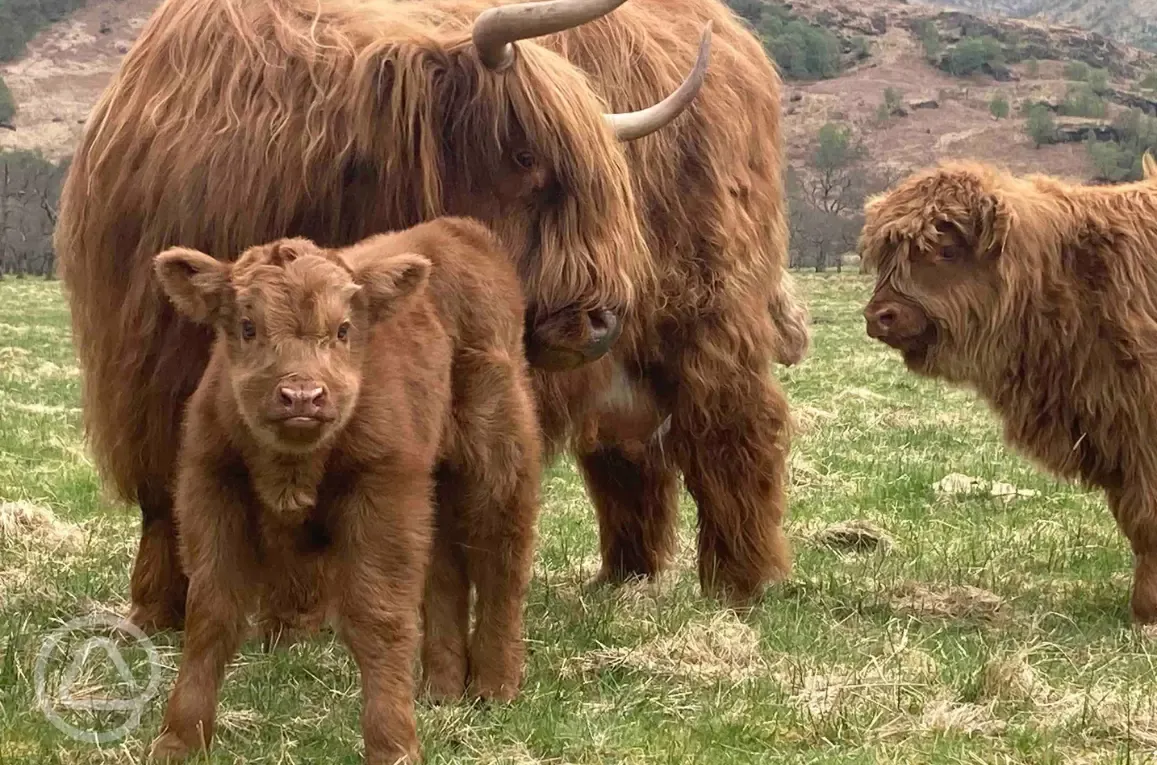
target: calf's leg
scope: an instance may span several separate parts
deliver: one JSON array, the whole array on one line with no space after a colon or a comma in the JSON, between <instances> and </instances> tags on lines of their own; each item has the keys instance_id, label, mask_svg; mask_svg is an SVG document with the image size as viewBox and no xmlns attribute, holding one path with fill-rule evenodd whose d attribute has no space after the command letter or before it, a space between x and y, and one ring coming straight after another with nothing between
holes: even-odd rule
<instances>
[{"instance_id":1,"label":"calf's leg","mask_svg":"<svg viewBox=\"0 0 1157 765\"><path fill-rule=\"evenodd\" d=\"M431 546L433 516L429 475L420 466L413 471L382 475L363 475L350 493L339 501L335 517L341 519L340 545L334 554L342 567L338 580L340 631L360 670L363 699L361 719L367 765L393 765L400 762L419 763L420 751L414 714L413 662L418 649L418 621Z\"/></svg>"},{"instance_id":2,"label":"calf's leg","mask_svg":"<svg viewBox=\"0 0 1157 765\"><path fill-rule=\"evenodd\" d=\"M469 692L476 697L504 700L515 698L520 687L525 655L523 636L523 611L531 577L539 503L542 457L542 447L529 382L515 359L499 350L462 359L455 366L455 379L470 380L455 400L456 448L440 494L456 519L470 581L476 592L474 627L469 644Z\"/></svg>"},{"instance_id":3,"label":"calf's leg","mask_svg":"<svg viewBox=\"0 0 1157 765\"><path fill-rule=\"evenodd\" d=\"M182 517L187 518L182 535L182 550L190 571L186 627L178 677L169 697L160 733L151 748L151 759L158 761L181 760L195 750L208 749L214 732L216 704L225 667L239 647L244 635L246 616L254 597L254 583L258 574L249 563L254 557L246 536L242 500L214 481L198 482L196 490L182 493L196 504L182 510Z\"/></svg>"},{"instance_id":4,"label":"calf's leg","mask_svg":"<svg viewBox=\"0 0 1157 765\"><path fill-rule=\"evenodd\" d=\"M446 470L439 471L437 492L436 527L422 604L422 654L421 658L424 690L432 700L447 701L460 698L465 694L468 671L468 651L470 604L470 591L465 554L459 540L460 528L452 508L445 483Z\"/></svg>"}]
</instances>

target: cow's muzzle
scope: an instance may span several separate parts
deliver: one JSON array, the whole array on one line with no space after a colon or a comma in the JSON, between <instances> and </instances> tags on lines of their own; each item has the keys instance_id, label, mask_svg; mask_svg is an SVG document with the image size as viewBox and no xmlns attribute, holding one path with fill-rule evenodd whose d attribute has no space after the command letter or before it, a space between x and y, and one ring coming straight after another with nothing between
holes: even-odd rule
<instances>
[{"instance_id":1,"label":"cow's muzzle","mask_svg":"<svg viewBox=\"0 0 1157 765\"><path fill-rule=\"evenodd\" d=\"M527 359L532 366L553 371L573 369L597 360L609 352L621 335L623 323L617 313L606 309L588 310L566 309L539 319L532 318L534 312L528 312L525 340Z\"/></svg>"}]
</instances>

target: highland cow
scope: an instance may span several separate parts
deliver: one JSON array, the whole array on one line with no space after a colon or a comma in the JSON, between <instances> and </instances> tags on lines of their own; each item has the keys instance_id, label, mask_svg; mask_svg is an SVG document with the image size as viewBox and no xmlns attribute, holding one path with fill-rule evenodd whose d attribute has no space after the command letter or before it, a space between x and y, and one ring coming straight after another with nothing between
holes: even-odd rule
<instances>
[{"instance_id":1,"label":"highland cow","mask_svg":"<svg viewBox=\"0 0 1157 765\"><path fill-rule=\"evenodd\" d=\"M608 14L625 0L567 0L488 7L465 0L420 3L374 0L165 0L148 21L89 120L64 186L55 243L72 310L72 327L80 363L85 427L98 469L121 499L140 504L144 529L131 579L132 621L148 629L181 626L187 582L177 563L170 517L179 413L207 365L212 333L175 313L151 279L151 256L172 245L193 248L225 261L251 246L285 236L303 236L328 247L346 246L374 233L405 228L444 214L471 216L491 225L517 266L527 299L527 326L544 339L531 344L530 358L554 369L590 363L606 353L625 326L637 323L639 294L659 295L622 142L640 139L674 120L694 99L706 72L711 27L696 29L692 73L642 111L609 115L587 76L563 57L528 38L583 24ZM745 268L740 260L751 309L767 312L763 283L775 275ZM760 400L755 392L741 402L722 397L720 414ZM756 340L734 339L735 353L751 343L770 346L766 327ZM617 30L613 16L586 26ZM611 32L611 49L630 43L623 34ZM721 235L737 223L730 219L711 225ZM776 160L759 158L759 172L771 172ZM714 201L705 198L701 218L712 214Z\"/></svg>"},{"instance_id":2,"label":"highland cow","mask_svg":"<svg viewBox=\"0 0 1157 765\"><path fill-rule=\"evenodd\" d=\"M474 221L446 218L333 251L295 237L248 249L233 264L181 247L156 256L156 271L165 292L183 315L212 328L216 335L206 372L190 398L181 436L174 502L181 562L189 578L186 634L179 672L153 752L157 758L180 758L211 742L217 697L225 666L240 644L248 611L260 609L272 615L331 614L361 671L364 703L362 721L367 763L393 763L400 755L418 759L411 668L417 646L419 605L424 619L422 662L426 684L434 694L509 699L518 691L523 663L522 608L530 577L540 475L540 448L522 336L524 308L518 276L490 232ZM474 632L469 634L470 587L477 592Z\"/></svg>"},{"instance_id":3,"label":"highland cow","mask_svg":"<svg viewBox=\"0 0 1157 765\"><path fill-rule=\"evenodd\" d=\"M917 173L886 194L869 200L860 246L865 266L878 268L875 292L864 311L868 335L898 350L912 373L974 388L1003 420L1006 439L1051 472L1103 490L1118 525L1136 555L1131 614L1140 623L1157 621L1157 431L1157 167L1147 155L1143 181L1113 186L1081 186L1038 175L1017 177L985 164L956 162Z\"/></svg>"},{"instance_id":4,"label":"highland cow","mask_svg":"<svg viewBox=\"0 0 1157 765\"><path fill-rule=\"evenodd\" d=\"M789 575L792 555L780 524L785 513L788 403L771 373L773 363L797 364L808 352L808 316L786 272L788 235L782 173L780 79L758 38L719 0L632 0L601 21L544 38L543 42L589 74L592 85L614 109L636 109L678 84L681 70L696 60L695 31L707 21L712 25L711 67L692 106L666 129L625 147L648 246L636 254L656 279L638 284L635 314L609 356L574 371L553 374L535 373L540 413L549 442L557 449L569 439L599 517L602 565L596 581L611 582L656 574L666 566L674 546L680 473L699 510L698 574L703 588L741 604L756 599L765 585ZM530 336L532 354L537 343L564 347L544 322Z\"/></svg>"}]
</instances>

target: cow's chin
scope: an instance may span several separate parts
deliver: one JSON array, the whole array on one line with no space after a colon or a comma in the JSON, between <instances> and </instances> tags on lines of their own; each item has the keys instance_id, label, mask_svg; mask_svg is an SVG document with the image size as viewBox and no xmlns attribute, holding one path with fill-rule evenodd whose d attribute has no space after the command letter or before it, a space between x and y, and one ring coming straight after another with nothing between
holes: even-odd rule
<instances>
[{"instance_id":1,"label":"cow's chin","mask_svg":"<svg viewBox=\"0 0 1157 765\"><path fill-rule=\"evenodd\" d=\"M338 429L338 424L332 416L318 418L296 418L267 420L261 425L262 436L261 440L272 450L286 455L299 456L306 456L328 444Z\"/></svg>"}]
</instances>

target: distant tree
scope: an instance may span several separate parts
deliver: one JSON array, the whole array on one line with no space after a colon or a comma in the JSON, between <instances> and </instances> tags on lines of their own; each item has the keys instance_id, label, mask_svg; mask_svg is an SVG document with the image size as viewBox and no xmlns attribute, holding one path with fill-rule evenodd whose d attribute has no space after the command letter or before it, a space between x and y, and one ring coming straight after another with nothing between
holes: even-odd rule
<instances>
[{"instance_id":1,"label":"distant tree","mask_svg":"<svg viewBox=\"0 0 1157 765\"><path fill-rule=\"evenodd\" d=\"M1093 88L1087 83L1081 83L1068 86L1064 100L1059 108L1061 115L1094 118L1105 118L1108 113L1108 105L1106 101L1094 92Z\"/></svg>"},{"instance_id":2,"label":"distant tree","mask_svg":"<svg viewBox=\"0 0 1157 765\"><path fill-rule=\"evenodd\" d=\"M1090 69L1089 65L1081 61L1073 61L1066 64L1064 68L1064 75L1065 79L1076 82L1084 82L1088 80L1090 73Z\"/></svg>"},{"instance_id":3,"label":"distant tree","mask_svg":"<svg viewBox=\"0 0 1157 765\"><path fill-rule=\"evenodd\" d=\"M10 125L17 111L15 100L3 79L0 77L0 125Z\"/></svg>"},{"instance_id":4,"label":"distant tree","mask_svg":"<svg viewBox=\"0 0 1157 765\"><path fill-rule=\"evenodd\" d=\"M1004 67L1004 56L1002 47L998 41L991 37L968 37L962 40L949 51L947 61L947 71L956 76L966 76L982 70L986 65L995 68Z\"/></svg>"},{"instance_id":5,"label":"distant tree","mask_svg":"<svg viewBox=\"0 0 1157 765\"><path fill-rule=\"evenodd\" d=\"M1030 58L1025 63L1025 71L1028 76L1035 78L1039 75L1039 61L1035 58Z\"/></svg>"},{"instance_id":6,"label":"distant tree","mask_svg":"<svg viewBox=\"0 0 1157 765\"><path fill-rule=\"evenodd\" d=\"M27 43L39 31L49 25L65 18L71 13L84 5L84 0L0 0L0 61L9 61L20 57L24 53Z\"/></svg>"},{"instance_id":7,"label":"distant tree","mask_svg":"<svg viewBox=\"0 0 1157 765\"><path fill-rule=\"evenodd\" d=\"M915 29L918 35L926 56L929 61L938 62L943 47L941 41L938 29L930 20L924 19L919 22Z\"/></svg>"},{"instance_id":8,"label":"distant tree","mask_svg":"<svg viewBox=\"0 0 1157 765\"><path fill-rule=\"evenodd\" d=\"M764 4L761 0L727 0L728 6L740 17L748 21L753 25L758 25L763 14Z\"/></svg>"},{"instance_id":9,"label":"distant tree","mask_svg":"<svg viewBox=\"0 0 1157 765\"><path fill-rule=\"evenodd\" d=\"M990 113L998 119L1004 119L1008 117L1010 113L1010 104L1003 94L999 93L992 98L989 105Z\"/></svg>"},{"instance_id":10,"label":"distant tree","mask_svg":"<svg viewBox=\"0 0 1157 765\"><path fill-rule=\"evenodd\" d=\"M903 106L903 99L904 95L902 91L893 87L886 87L883 96L883 100L877 108L877 119L882 122L894 115L898 115L902 114Z\"/></svg>"},{"instance_id":11,"label":"distant tree","mask_svg":"<svg viewBox=\"0 0 1157 765\"><path fill-rule=\"evenodd\" d=\"M1144 89L1157 91L1157 71L1154 71L1147 74L1139 83L1140 87Z\"/></svg>"},{"instance_id":12,"label":"distant tree","mask_svg":"<svg viewBox=\"0 0 1157 765\"><path fill-rule=\"evenodd\" d=\"M1107 71L1103 69L1098 68L1090 70L1088 81L1089 86L1092 91L1097 94L1105 94L1109 89L1109 80Z\"/></svg>"},{"instance_id":13,"label":"distant tree","mask_svg":"<svg viewBox=\"0 0 1157 765\"><path fill-rule=\"evenodd\" d=\"M1090 140L1086 147L1091 162L1094 167L1096 179L1112 182L1119 182L1127 178L1130 171L1124 149L1114 142Z\"/></svg>"},{"instance_id":14,"label":"distant tree","mask_svg":"<svg viewBox=\"0 0 1157 765\"><path fill-rule=\"evenodd\" d=\"M1150 116L1137 109L1130 109L1117 116L1113 123L1118 140L1087 144L1090 159L1096 170L1098 178L1109 181L1126 181L1137 180L1142 177L1142 157L1147 151L1157 156L1157 117Z\"/></svg>"},{"instance_id":15,"label":"distant tree","mask_svg":"<svg viewBox=\"0 0 1157 765\"><path fill-rule=\"evenodd\" d=\"M790 166L786 170L786 185L791 239L790 264L794 267L810 267L821 272L831 266L841 270L841 255L853 249L863 224L863 205L869 195L883 190L898 178L898 173L872 165L861 143L847 126L831 124L824 126L816 137L814 151L803 168L798 170Z\"/></svg>"},{"instance_id":16,"label":"distant tree","mask_svg":"<svg viewBox=\"0 0 1157 765\"><path fill-rule=\"evenodd\" d=\"M1036 148L1054 142L1056 137L1056 128L1055 121L1050 111L1044 105L1036 104L1029 109L1026 131L1033 141Z\"/></svg>"},{"instance_id":17,"label":"distant tree","mask_svg":"<svg viewBox=\"0 0 1157 765\"><path fill-rule=\"evenodd\" d=\"M34 152L22 151L0 151L0 272L17 275L34 274L51 278L54 272L54 254L52 244L52 236L57 217L60 190L67 167L67 162L53 163Z\"/></svg>"},{"instance_id":18,"label":"distant tree","mask_svg":"<svg viewBox=\"0 0 1157 765\"><path fill-rule=\"evenodd\" d=\"M769 38L765 36L765 42L780 69L790 78L830 78L839 73L841 67L839 39L829 31L797 19L784 24L781 32Z\"/></svg>"}]
</instances>

